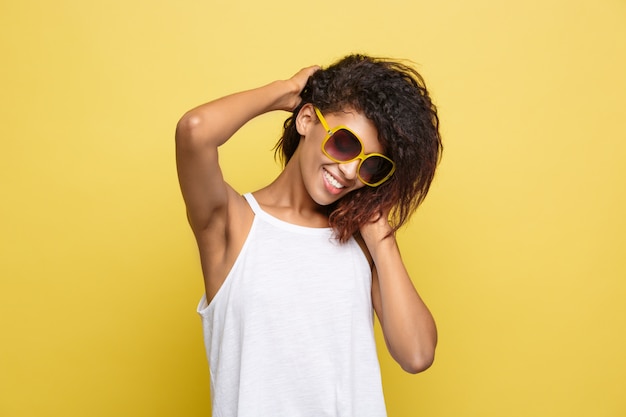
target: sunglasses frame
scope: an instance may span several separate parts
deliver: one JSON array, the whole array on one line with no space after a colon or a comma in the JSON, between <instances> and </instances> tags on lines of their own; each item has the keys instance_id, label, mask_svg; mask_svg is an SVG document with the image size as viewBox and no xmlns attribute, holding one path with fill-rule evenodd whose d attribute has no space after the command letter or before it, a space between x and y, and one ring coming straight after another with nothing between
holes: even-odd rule
<instances>
[{"instance_id":1,"label":"sunglasses frame","mask_svg":"<svg viewBox=\"0 0 626 417\"><path fill-rule=\"evenodd\" d=\"M348 163L358 159L360 161L357 170L357 178L366 185L372 187L378 186L387 181L393 174L395 172L396 166L393 160L383 154L377 153L370 153L366 154L364 151L364 144L360 137L353 131L345 125L338 126L331 129L325 119L321 112L317 107L313 106L315 112L319 120L326 131L326 136L322 142L321 148L323 153L331 160L337 163ZM348 160L340 160L332 156L326 151L325 146L329 139L340 130L346 130L357 139L361 146L360 154ZM360 170L364 161L373 156L378 156L390 162L391 166L390 172L382 179L373 183L366 181L360 176Z\"/></svg>"}]
</instances>

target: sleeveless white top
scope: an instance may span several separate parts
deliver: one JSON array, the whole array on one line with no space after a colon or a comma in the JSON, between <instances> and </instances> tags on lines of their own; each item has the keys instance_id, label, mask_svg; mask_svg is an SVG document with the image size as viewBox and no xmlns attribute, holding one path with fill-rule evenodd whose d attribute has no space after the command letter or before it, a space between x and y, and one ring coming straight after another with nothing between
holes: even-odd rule
<instances>
[{"instance_id":1,"label":"sleeveless white top","mask_svg":"<svg viewBox=\"0 0 626 417\"><path fill-rule=\"evenodd\" d=\"M371 272L367 259L354 239L343 245L335 239L331 228L310 228L287 223L264 212L250 193L246 198L255 215L251 229L240 253L225 281L209 305L203 296L197 310L202 319L206 351L210 367L213 417L382 417L386 415L373 329L373 311L371 297Z\"/></svg>"}]
</instances>

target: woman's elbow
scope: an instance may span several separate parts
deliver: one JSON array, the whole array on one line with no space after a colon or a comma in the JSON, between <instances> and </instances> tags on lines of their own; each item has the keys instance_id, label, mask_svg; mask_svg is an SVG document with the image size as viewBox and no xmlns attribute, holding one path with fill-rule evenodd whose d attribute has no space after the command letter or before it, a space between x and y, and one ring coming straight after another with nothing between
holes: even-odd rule
<instances>
[{"instance_id":1,"label":"woman's elbow","mask_svg":"<svg viewBox=\"0 0 626 417\"><path fill-rule=\"evenodd\" d=\"M424 371L431 367L434 361L434 348L430 353L423 352L414 354L412 357L408 358L400 363L400 365L404 371L412 374L416 374Z\"/></svg>"},{"instance_id":2,"label":"woman's elbow","mask_svg":"<svg viewBox=\"0 0 626 417\"><path fill-rule=\"evenodd\" d=\"M192 141L196 138L200 136L198 132L202 130L202 126L205 124L202 117L198 114L193 111L189 111L182 116L178 122L176 128L176 140L179 144L184 141Z\"/></svg>"}]
</instances>

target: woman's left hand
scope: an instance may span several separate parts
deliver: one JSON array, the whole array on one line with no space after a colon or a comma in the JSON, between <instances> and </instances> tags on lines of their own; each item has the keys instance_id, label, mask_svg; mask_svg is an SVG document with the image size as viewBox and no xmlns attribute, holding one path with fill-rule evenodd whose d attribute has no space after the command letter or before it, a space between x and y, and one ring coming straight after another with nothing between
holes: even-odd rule
<instances>
[{"instance_id":1,"label":"woman's left hand","mask_svg":"<svg viewBox=\"0 0 626 417\"><path fill-rule=\"evenodd\" d=\"M375 215L365 224L360 228L360 232L369 250L373 251L375 245L386 238L391 237L393 230L388 220L390 210L382 211Z\"/></svg>"}]
</instances>

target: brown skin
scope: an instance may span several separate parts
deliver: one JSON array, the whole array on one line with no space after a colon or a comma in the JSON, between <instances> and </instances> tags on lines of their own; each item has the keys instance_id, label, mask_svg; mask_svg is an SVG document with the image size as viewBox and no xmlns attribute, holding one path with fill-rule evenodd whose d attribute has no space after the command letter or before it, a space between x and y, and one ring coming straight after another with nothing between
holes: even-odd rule
<instances>
[{"instance_id":1,"label":"brown skin","mask_svg":"<svg viewBox=\"0 0 626 417\"><path fill-rule=\"evenodd\" d=\"M291 111L300 103L299 94L311 74L320 67L314 66L303 69L288 80L275 82L259 88L230 95L205 104L189 111L179 121L176 131L176 154L179 179L188 214L188 218L199 248L207 297L210 301L220 288L240 252L251 226L254 215L244 198L225 182L218 161L218 147L225 143L244 124L258 115L275 110ZM432 364L438 334L432 316L415 289L402 260L395 238L389 235L391 228L384 214L361 228L362 246L373 267L372 303L380 322L389 351L406 372L416 373L425 370ZM327 158L319 147L326 133L315 115L312 105L305 105L298 114L297 128L302 138L299 146L281 174L269 185L253 194L263 209L274 216L290 223L311 227L329 227L324 206L363 186L356 176L357 162L337 164ZM382 151L375 125L360 113L345 108L343 112L325 115L330 126L347 125L363 139L366 153ZM325 178L328 173L346 188L334 189Z\"/></svg>"}]
</instances>

